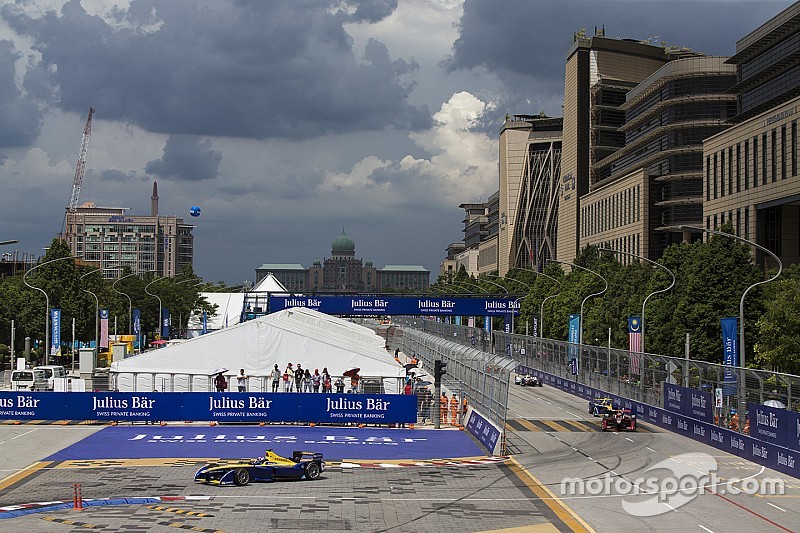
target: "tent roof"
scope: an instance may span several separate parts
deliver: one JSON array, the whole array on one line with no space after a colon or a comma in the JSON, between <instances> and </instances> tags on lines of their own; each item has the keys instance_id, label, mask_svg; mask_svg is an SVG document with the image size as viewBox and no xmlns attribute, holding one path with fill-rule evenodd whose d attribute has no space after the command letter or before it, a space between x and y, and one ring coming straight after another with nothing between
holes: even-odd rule
<instances>
[{"instance_id":1,"label":"tent roof","mask_svg":"<svg viewBox=\"0 0 800 533\"><path fill-rule=\"evenodd\" d=\"M112 364L111 371L119 373L139 372L144 373L208 374L217 367L226 367L235 375L241 367L251 376L268 376L276 363L282 372L289 362L313 370L327 368L332 375L339 375L349 368L358 367L362 376L400 376L404 371L385 348L385 341L368 328L354 324L345 320L308 309L295 307L222 329L191 339L179 344L145 352Z\"/></svg>"}]
</instances>

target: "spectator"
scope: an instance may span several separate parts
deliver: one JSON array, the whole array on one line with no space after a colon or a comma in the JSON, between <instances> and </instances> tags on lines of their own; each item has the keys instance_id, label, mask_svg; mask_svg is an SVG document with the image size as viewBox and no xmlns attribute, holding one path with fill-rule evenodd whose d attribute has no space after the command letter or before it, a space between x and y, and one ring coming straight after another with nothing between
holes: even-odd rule
<instances>
[{"instance_id":1,"label":"spectator","mask_svg":"<svg viewBox=\"0 0 800 533\"><path fill-rule=\"evenodd\" d=\"M320 374L318 369L315 369L314 372L313 376L311 377L313 384L313 391L314 393L318 393L320 392L320 388L322 377Z\"/></svg>"},{"instance_id":2,"label":"spectator","mask_svg":"<svg viewBox=\"0 0 800 533\"><path fill-rule=\"evenodd\" d=\"M295 372L292 367L292 363L288 363L288 364L283 376L284 384L284 392L293 392L293 386L295 379Z\"/></svg>"},{"instance_id":3,"label":"spectator","mask_svg":"<svg viewBox=\"0 0 800 533\"><path fill-rule=\"evenodd\" d=\"M303 387L302 387L305 374L304 370L302 369L300 364L298 363L295 370L295 389L297 393L303 392Z\"/></svg>"},{"instance_id":4,"label":"spectator","mask_svg":"<svg viewBox=\"0 0 800 533\"><path fill-rule=\"evenodd\" d=\"M227 388L227 381L223 374L219 373L215 378L214 382L215 386L217 392L224 392Z\"/></svg>"},{"instance_id":5,"label":"spectator","mask_svg":"<svg viewBox=\"0 0 800 533\"><path fill-rule=\"evenodd\" d=\"M412 394L412 386L410 378L406 378L404 389L404 395L408 395Z\"/></svg>"},{"instance_id":6,"label":"spectator","mask_svg":"<svg viewBox=\"0 0 800 533\"><path fill-rule=\"evenodd\" d=\"M331 377L326 367L324 367L322 373L322 384L324 393L332 393L332 382Z\"/></svg>"},{"instance_id":7,"label":"spectator","mask_svg":"<svg viewBox=\"0 0 800 533\"><path fill-rule=\"evenodd\" d=\"M240 373L237 377L237 384L238 392L247 392L247 381L249 377L245 373L244 369L240 369Z\"/></svg>"},{"instance_id":8,"label":"spectator","mask_svg":"<svg viewBox=\"0 0 800 533\"><path fill-rule=\"evenodd\" d=\"M343 380L342 377L338 377L335 383L337 393L344 393L344 389L345 385Z\"/></svg>"},{"instance_id":9,"label":"spectator","mask_svg":"<svg viewBox=\"0 0 800 533\"><path fill-rule=\"evenodd\" d=\"M358 393L359 391L359 382L361 378L360 378L359 374L354 372L351 376L351 388L350 392L353 393Z\"/></svg>"},{"instance_id":10,"label":"spectator","mask_svg":"<svg viewBox=\"0 0 800 533\"><path fill-rule=\"evenodd\" d=\"M312 392L312 387L313 383L312 380L312 376L309 369L306 369L304 375L303 381L304 387L304 392L308 392L308 393Z\"/></svg>"},{"instance_id":11,"label":"spectator","mask_svg":"<svg viewBox=\"0 0 800 533\"><path fill-rule=\"evenodd\" d=\"M279 370L278 364L276 363L271 373L272 383L272 392L277 393L279 388L279 384L282 376L281 372Z\"/></svg>"},{"instance_id":12,"label":"spectator","mask_svg":"<svg viewBox=\"0 0 800 533\"><path fill-rule=\"evenodd\" d=\"M439 400L439 404L440 424L447 424L448 399L446 393L443 391Z\"/></svg>"}]
</instances>

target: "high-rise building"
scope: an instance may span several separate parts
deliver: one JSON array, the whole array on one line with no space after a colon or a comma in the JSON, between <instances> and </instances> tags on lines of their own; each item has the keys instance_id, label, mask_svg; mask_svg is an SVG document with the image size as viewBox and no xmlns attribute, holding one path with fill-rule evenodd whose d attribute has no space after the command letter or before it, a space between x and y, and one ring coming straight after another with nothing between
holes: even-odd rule
<instances>
[{"instance_id":1,"label":"high-rise building","mask_svg":"<svg viewBox=\"0 0 800 533\"><path fill-rule=\"evenodd\" d=\"M580 250L581 200L589 191L592 184L597 180L591 170L594 164L609 156L624 146L625 134L622 129L626 113L619 107L624 103L626 93L670 60L663 48L631 40L604 38L602 29L589 39L582 32L574 35L574 42L567 55L565 79L560 195L558 210L558 237L556 253L558 260L572 261Z\"/></svg>"},{"instance_id":2,"label":"high-rise building","mask_svg":"<svg viewBox=\"0 0 800 533\"><path fill-rule=\"evenodd\" d=\"M726 121L736 114L735 96L728 91L735 82L735 69L722 57L707 57L696 55L670 61L627 93L625 103L619 107L625 112L625 122L619 129L625 133L625 142L622 148L592 166L593 182L588 193L581 199L580 247L593 244L655 259L659 258L667 247L684 240L680 225L701 225L703 209L703 140L727 128Z\"/></svg>"},{"instance_id":3,"label":"high-rise building","mask_svg":"<svg viewBox=\"0 0 800 533\"><path fill-rule=\"evenodd\" d=\"M800 176L798 172L798 119L800 108L800 3L795 3L741 39L736 44L736 54L727 61L736 67L737 82L732 91L737 95L738 113L731 121L731 127L705 140L703 146L704 168L704 227L711 230L730 222L736 234L767 248L780 257L784 264L800 262ZM773 263L769 256L757 250L756 258L758 265L769 266Z\"/></svg>"},{"instance_id":4,"label":"high-rise building","mask_svg":"<svg viewBox=\"0 0 800 533\"><path fill-rule=\"evenodd\" d=\"M541 115L508 115L500 131L499 154L499 206L498 251L497 270L502 275L515 268L533 269L556 257L557 237L558 199L560 184L562 119Z\"/></svg>"},{"instance_id":5,"label":"high-rise building","mask_svg":"<svg viewBox=\"0 0 800 533\"><path fill-rule=\"evenodd\" d=\"M193 266L193 225L185 224L182 218L158 215L158 201L157 186L154 182L151 200L151 216L135 216L127 214L128 208L118 207L100 207L89 201L73 210L66 209L65 239L75 257L97 265L105 278L118 278L125 267L136 273L156 272L158 276L169 277L176 275L186 266Z\"/></svg>"}]
</instances>

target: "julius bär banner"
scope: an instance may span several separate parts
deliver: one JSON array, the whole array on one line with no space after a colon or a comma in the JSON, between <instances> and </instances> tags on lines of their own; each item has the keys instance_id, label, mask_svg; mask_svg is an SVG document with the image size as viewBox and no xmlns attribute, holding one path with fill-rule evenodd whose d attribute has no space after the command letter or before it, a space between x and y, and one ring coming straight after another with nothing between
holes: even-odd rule
<instances>
[{"instance_id":1,"label":"julius b\u00e4r banner","mask_svg":"<svg viewBox=\"0 0 800 533\"><path fill-rule=\"evenodd\" d=\"M369 296L277 296L271 295L269 299L269 311L275 312L294 307L310 308L327 314L342 315L418 315L483 316L519 314L520 299L508 297L498 298L465 298Z\"/></svg>"},{"instance_id":2,"label":"julius b\u00e4r banner","mask_svg":"<svg viewBox=\"0 0 800 533\"><path fill-rule=\"evenodd\" d=\"M180 420L191 421L313 422L326 423L415 423L417 411L416 395L264 393L142 393L94 392L88 393L35 392L31 393L0 392L0 419L15 420L65 420L168 421Z\"/></svg>"}]
</instances>

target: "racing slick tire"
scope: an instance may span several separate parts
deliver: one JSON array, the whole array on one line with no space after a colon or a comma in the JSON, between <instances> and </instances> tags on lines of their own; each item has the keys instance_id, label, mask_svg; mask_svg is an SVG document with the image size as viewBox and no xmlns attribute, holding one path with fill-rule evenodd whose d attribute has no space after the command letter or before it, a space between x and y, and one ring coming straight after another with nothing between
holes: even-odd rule
<instances>
[{"instance_id":1,"label":"racing slick tire","mask_svg":"<svg viewBox=\"0 0 800 533\"><path fill-rule=\"evenodd\" d=\"M238 486L246 486L250 481L250 476L249 472L245 469L241 468L234 469L233 478L234 484Z\"/></svg>"},{"instance_id":2,"label":"racing slick tire","mask_svg":"<svg viewBox=\"0 0 800 533\"><path fill-rule=\"evenodd\" d=\"M305 467L305 475L307 479L312 480L318 479L321 473L321 469L319 464L315 462L309 462Z\"/></svg>"}]
</instances>

